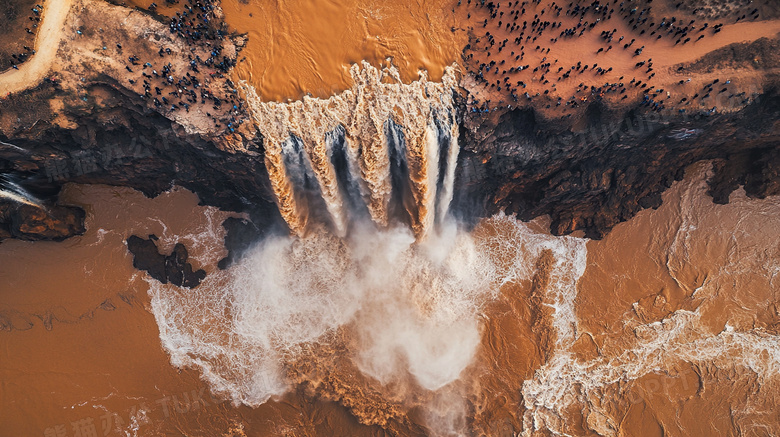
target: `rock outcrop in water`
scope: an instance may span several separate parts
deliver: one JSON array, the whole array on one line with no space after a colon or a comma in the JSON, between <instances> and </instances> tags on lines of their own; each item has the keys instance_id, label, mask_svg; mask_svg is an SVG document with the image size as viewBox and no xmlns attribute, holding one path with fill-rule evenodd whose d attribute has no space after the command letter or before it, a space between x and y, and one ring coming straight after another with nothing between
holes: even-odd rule
<instances>
[{"instance_id":1,"label":"rock outcrop in water","mask_svg":"<svg viewBox=\"0 0 780 437\"><path fill-rule=\"evenodd\" d=\"M132 236L127 239L127 247L134 257L133 264L135 268L148 272L150 276L163 283L170 283L182 287L192 288L197 287L206 276L205 270L200 269L194 272L192 265L187 262L189 257L186 247L180 243L176 244L171 254L166 256L158 252L156 243L157 237L151 234L147 240L137 236Z\"/></svg>"},{"instance_id":2,"label":"rock outcrop in water","mask_svg":"<svg viewBox=\"0 0 780 437\"><path fill-rule=\"evenodd\" d=\"M232 265L244 255L253 246L254 242L259 241L265 235L266 235L274 229L260 228L250 220L239 218L231 218L225 220L222 224L226 231L224 242L225 247L228 249L228 255L219 261L218 266L221 269L225 269Z\"/></svg>"}]
</instances>

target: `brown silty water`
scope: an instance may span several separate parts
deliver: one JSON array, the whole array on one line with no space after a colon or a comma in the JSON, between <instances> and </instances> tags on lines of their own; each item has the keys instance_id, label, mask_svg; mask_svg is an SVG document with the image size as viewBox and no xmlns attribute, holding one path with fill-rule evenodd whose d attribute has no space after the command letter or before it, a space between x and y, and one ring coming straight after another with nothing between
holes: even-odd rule
<instances>
[{"instance_id":1,"label":"brown silty water","mask_svg":"<svg viewBox=\"0 0 780 437\"><path fill-rule=\"evenodd\" d=\"M459 29L454 10L456 2L449 0L433 0L410 2L391 2L372 0L330 0L278 2L229 0L222 3L228 25L240 32L248 34L249 41L237 68L238 77L249 81L265 100L283 101L289 98L295 100L306 94L325 98L350 88L352 84L350 66L364 60L378 67L390 57L405 83L417 79L419 70L425 70L433 81L441 81L445 68L457 60L467 39L466 33Z\"/></svg>"},{"instance_id":2,"label":"brown silty water","mask_svg":"<svg viewBox=\"0 0 780 437\"><path fill-rule=\"evenodd\" d=\"M384 236L359 235L386 248L401 247L397 262L431 263L432 268L395 270L404 286L344 296L327 283L350 271L360 245L333 237L319 237L302 244L284 236L245 263L222 273L214 267L223 254L221 220L228 215L197 204L197 197L181 189L150 200L129 189L98 186L68 186L62 196L66 202L87 207L88 233L61 243L5 242L1 249L3 366L2 435L39 435L62 429L69 435L91 426L107 435L375 435L381 428L404 435L463 433L493 435L567 433L573 435L709 435L777 429L778 335L777 285L780 199L748 200L740 189L727 205L714 205L705 193L707 166L699 165L664 195L664 204L616 227L602 242L545 235L544 220L525 225L503 215L485 219L471 233L459 233L454 252L478 266L489 281L467 275L457 277L460 288L448 290L446 270L431 261L436 256L417 253L409 230ZM178 240L190 247L195 267L204 267L210 276L194 290L162 285L133 269L123 240L130 234L158 234L164 252ZM216 305L221 299L249 304L259 289L257 271L274 259L283 284L300 293L287 302L288 312L261 313L278 327L267 350L238 329L253 326L256 333L273 326L256 317L240 317L235 307ZM328 305L343 307L332 314L344 316L315 338L298 338L306 311L328 312ZM294 283L285 272L292 267L301 275L333 273L321 282ZM262 363L271 354L276 358L258 382L242 362ZM430 368L419 359L438 359L437 347L452 350ZM468 332L475 326L477 344L449 329ZM354 312L342 310L355 298L363 306ZM171 359L187 362L183 371L171 366ZM271 395L267 401L252 389L259 386ZM375 260L363 257L358 262L367 270ZM442 310L458 312L457 320L440 315ZM201 338L182 349L196 332ZM450 363L465 358L462 370ZM414 346L398 352L400 341ZM294 307L307 299L313 307ZM305 292L314 283L320 291Z\"/></svg>"}]
</instances>

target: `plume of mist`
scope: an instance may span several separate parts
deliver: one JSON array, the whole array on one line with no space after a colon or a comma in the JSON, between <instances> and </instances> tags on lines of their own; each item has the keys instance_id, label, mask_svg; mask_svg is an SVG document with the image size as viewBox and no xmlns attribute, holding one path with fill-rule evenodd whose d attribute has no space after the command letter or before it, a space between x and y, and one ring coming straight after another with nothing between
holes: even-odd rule
<instances>
[{"instance_id":1,"label":"plume of mist","mask_svg":"<svg viewBox=\"0 0 780 437\"><path fill-rule=\"evenodd\" d=\"M483 229L469 232L449 221L423 242L416 241L412 231L405 226L380 229L368 220L353 226L345 239L323 232L304 238L285 236L269 237L232 268L209 275L198 288L182 291L174 286L150 281L153 312L159 325L161 339L174 365L197 367L214 392L242 405L256 406L293 388L285 370L305 351L328 343L336 332L348 335L346 354L357 370L381 387L387 387L389 398L398 399L398 392L391 387L411 387L424 396L401 392L412 402L428 399L423 407L425 423L435 435L462 435L468 410L463 385L458 382L472 363L481 344L481 319L484 305L496 298L503 283L531 278L533 263L544 249L552 249L558 258L560 283L553 288L573 289L584 250L584 240L553 237L536 233L511 217L500 215L482 222Z\"/></svg>"},{"instance_id":2,"label":"plume of mist","mask_svg":"<svg viewBox=\"0 0 780 437\"><path fill-rule=\"evenodd\" d=\"M345 240L324 233L305 239L284 236L270 237L230 270L211 275L196 289L177 294L170 285L151 283L152 305L161 329L161 337L175 364L200 366L216 391L227 394L237 402L255 406L285 390L281 371L285 357L341 327L349 325L359 345L354 358L359 369L382 383L411 375L422 388L436 390L455 380L471 361L479 344L478 308L494 287L494 268L470 235L452 230L454 238L442 239L441 244L417 245L411 231L406 226L379 230L369 224L356 227Z\"/></svg>"},{"instance_id":3,"label":"plume of mist","mask_svg":"<svg viewBox=\"0 0 780 437\"><path fill-rule=\"evenodd\" d=\"M448 69L441 83L429 82L423 73L419 80L405 85L393 67L381 71L365 63L351 67L354 87L326 100L309 98L290 103L264 102L245 84L251 114L265 141L265 164L280 212L293 235L269 237L229 270L209 275L197 289L181 292L171 285L151 283L152 308L160 328L161 339L175 366L197 366L214 391L239 404L255 406L290 389L298 358L319 347L326 351L335 337L342 341L340 352L362 379L386 390L387 398L411 408L430 398L425 419L432 430L443 435L459 434L465 428L466 406L456 383L474 360L482 339L480 322L483 306L497 296L503 284L531 276L532 267L541 250L556 246L564 257L570 253L555 238L533 234L529 228L502 214L493 220L502 231L475 235L450 220L459 145L453 93L455 70Z\"/></svg>"}]
</instances>

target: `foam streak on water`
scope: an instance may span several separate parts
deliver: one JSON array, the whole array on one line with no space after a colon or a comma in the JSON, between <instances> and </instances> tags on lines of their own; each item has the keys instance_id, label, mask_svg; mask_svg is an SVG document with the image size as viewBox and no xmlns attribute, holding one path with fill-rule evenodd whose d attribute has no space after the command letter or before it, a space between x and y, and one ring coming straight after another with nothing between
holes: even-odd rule
<instances>
[{"instance_id":1,"label":"foam streak on water","mask_svg":"<svg viewBox=\"0 0 780 437\"><path fill-rule=\"evenodd\" d=\"M522 385L525 406L523 435L530 436L541 430L558 435L565 435L572 409L581 410L590 429L604 436L619 435L621 417L615 415L605 398L621 398L606 394L612 388L622 392L624 385L654 373L674 375L682 362L734 372L741 377L752 377L759 387L776 387L780 374L780 336L760 329L750 329L751 320L738 329L729 324L729 320L740 321L739 314L725 314L726 324L720 331L712 332L713 319L721 317L719 307L733 298L750 313L752 288L763 282L746 278L766 276L763 280L771 287L774 271L756 253L776 251L779 243L777 234L754 232L763 224L775 223L780 212L780 203L760 208L751 200L735 201L727 207L713 205L706 195L705 172L701 171L690 182L678 183L679 203L663 205L680 218L669 247L661 248L669 274L678 285L696 299L694 310L678 309L659 321L638 323L626 315L624 323L631 327L634 335L627 348L586 361L576 360L571 348L577 336L575 306L577 288L562 290L554 322L559 338L554 357ZM716 267L699 284L690 272L708 265ZM741 208L741 218L733 226L724 208ZM720 250L721 241L728 243Z\"/></svg>"},{"instance_id":2,"label":"foam streak on water","mask_svg":"<svg viewBox=\"0 0 780 437\"><path fill-rule=\"evenodd\" d=\"M663 321L637 327L636 334L639 340L635 347L614 358L596 360L580 364L565 350L561 351L529 381L524 384L523 391L526 407L524 430L526 435L531 435L534 430L544 429L555 432L565 429L566 411L574 403L588 406L594 416L608 418L606 427L590 426L602 435L613 435L619 420L600 408L594 398L599 398L607 386L627 381L634 381L653 372L669 372L673 366L681 362L713 364L719 368L738 368L752 372L758 377L759 383L780 376L780 340L778 336L760 332L735 332L731 327L714 336L698 326L702 315L698 312L679 310Z\"/></svg>"}]
</instances>

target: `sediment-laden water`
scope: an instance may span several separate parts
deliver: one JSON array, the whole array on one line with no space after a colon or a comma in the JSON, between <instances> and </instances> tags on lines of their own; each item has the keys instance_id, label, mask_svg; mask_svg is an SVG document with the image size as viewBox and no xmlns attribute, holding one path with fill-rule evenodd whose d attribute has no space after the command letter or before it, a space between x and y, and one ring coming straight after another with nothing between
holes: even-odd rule
<instances>
[{"instance_id":1,"label":"sediment-laden water","mask_svg":"<svg viewBox=\"0 0 780 437\"><path fill-rule=\"evenodd\" d=\"M276 202L290 232L266 236L232 267L219 271L217 263L225 254L223 220L232 214L199 205L197 196L179 187L152 200L131 189L67 184L60 201L87 209L87 233L58 243L5 240L0 248L0 435L253 435L525 435L661 436L666 435L780 435L777 413L780 330L777 277L780 270L780 198L750 199L739 189L726 205L714 205L706 193L709 163L696 165L664 195L664 204L615 227L602 241L549 235L545 218L527 224L500 213L468 228L452 219L450 210L459 145L453 98L457 71L451 64L463 48L464 30L455 28L450 2L381 5L368 2L261 3L224 0L227 23L250 36L237 72L254 122L264 139L265 163ZM156 234L160 250L168 254L179 241L187 246L194 267L206 270L207 278L194 290L161 283L134 268L125 241L130 236ZM11 180L0 185L0 198L35 205L39 203ZM395 67L377 67L391 54Z\"/></svg>"},{"instance_id":2,"label":"sediment-laden water","mask_svg":"<svg viewBox=\"0 0 780 437\"><path fill-rule=\"evenodd\" d=\"M153 435L206 428L211 435L371 434L370 423L406 435L433 433L537 434L549 431L579 435L651 435L662 432L703 435L728 430L776 429L772 406L776 404L779 315L776 309L780 200L748 200L739 189L727 205L714 205L706 195L706 166L698 166L666 193L663 207L642 212L600 241L546 235L543 221L524 225L505 215L484 219L471 232L445 225L422 244L405 222L380 229L354 224L346 238L327 232L307 236L279 235L267 239L240 263L222 272L214 267L222 255L220 212L196 206L197 198L181 189L151 200L126 188L69 186L62 198L88 208L88 234L59 243L4 242L0 251L3 283L2 326L4 390L2 432L17 435L38 435L61 426L72 435L74 426L90 418L98 431L112 418L107 435ZM164 251L180 240L190 247L194 264L210 273L202 285L192 290L161 284L134 270L123 240L131 234L157 233Z\"/></svg>"}]
</instances>

